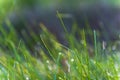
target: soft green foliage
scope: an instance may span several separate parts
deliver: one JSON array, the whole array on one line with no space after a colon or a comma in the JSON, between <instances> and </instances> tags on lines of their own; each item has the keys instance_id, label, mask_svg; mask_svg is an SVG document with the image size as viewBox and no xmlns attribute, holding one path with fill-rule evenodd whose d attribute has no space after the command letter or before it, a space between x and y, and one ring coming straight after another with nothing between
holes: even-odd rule
<instances>
[{"instance_id":1,"label":"soft green foliage","mask_svg":"<svg viewBox=\"0 0 120 80\"><path fill-rule=\"evenodd\" d=\"M119 56L119 52L108 47L108 50L107 48L103 49L104 44L103 44L96 40L97 36L96 31L92 32L90 29L90 33L94 35L92 37L94 41L94 47L93 47L87 43L86 38L86 32L83 28L83 30L77 28L77 24L75 22L73 25L72 31L69 33L66 29L62 20L58 12L58 17L59 17L64 29L65 29L66 40L68 41L69 47L67 47L59 43L53 34L52 34L47 30L43 24L40 24L42 31L39 37L33 32L31 32L30 36L31 34L33 41L29 40L30 38L28 40L28 44L26 44L23 40L19 38L14 28L10 22L6 20L7 25L9 26L9 30L6 30L1 24L0 29L0 80L119 80L120 78L120 67ZM0 3L0 12L3 16L7 14L9 5L14 5L8 0L8 4L4 2L1 4L5 3L6 5L1 5ZM36 47L38 48L34 50L35 46L32 41L37 42L41 45ZM30 0L28 4L28 5L32 5L33 0ZM79 34L80 40L78 37L76 40L75 34ZM21 0L24 4L28 2L25 0ZM33 50L32 51L29 49L29 45ZM44 1L49 1L47 0L42 1L45 3ZM3 7L6 6L5 8ZM22 6L22 2L21 3Z\"/></svg>"},{"instance_id":2,"label":"soft green foliage","mask_svg":"<svg viewBox=\"0 0 120 80\"><path fill-rule=\"evenodd\" d=\"M94 31L94 37L95 48L90 48L94 50L93 51L89 51L90 46L86 41L85 34L85 30L81 30L77 28L77 24L75 23L73 24L73 28L71 32L71 33L66 32L66 39L68 40L69 44L69 48L57 42L56 38L47 30L43 24L39 24L42 29L42 31L39 37L38 37L33 34L32 35L34 40L38 42L40 42L41 46L37 47L38 49L31 53L31 52L27 47L25 43L21 40L19 40L14 29L8 20L7 23L9 26L10 31L6 31L1 25L0 30L1 34L0 39L0 55L1 53L0 60L0 80L27 80L119 80L120 78L119 72L120 72L119 58L114 52L105 50L102 50L102 44L98 45L99 42L96 40L97 36L96 35L96 31ZM81 36L81 40L77 40L75 37L76 32L77 33ZM111 56L110 52L111 53L113 54ZM31 54L36 54L34 55Z\"/></svg>"},{"instance_id":3,"label":"soft green foliage","mask_svg":"<svg viewBox=\"0 0 120 80\"><path fill-rule=\"evenodd\" d=\"M0 0L0 25L1 23L7 14L15 8L14 5L15 7L15 0Z\"/></svg>"}]
</instances>

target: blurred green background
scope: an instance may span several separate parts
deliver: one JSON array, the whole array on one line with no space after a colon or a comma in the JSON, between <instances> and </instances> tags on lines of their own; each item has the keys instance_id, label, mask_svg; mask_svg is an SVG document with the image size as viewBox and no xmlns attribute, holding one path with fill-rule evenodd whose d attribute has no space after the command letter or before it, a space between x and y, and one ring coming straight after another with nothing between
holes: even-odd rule
<instances>
[{"instance_id":1,"label":"blurred green background","mask_svg":"<svg viewBox=\"0 0 120 80\"><path fill-rule=\"evenodd\" d=\"M114 4L114 6L118 6L119 8L120 4L120 0L0 0L0 14L5 14L10 11L12 10L10 9L15 9L17 8L22 9L26 7L31 7L38 6L42 7L46 9L55 8L63 8L72 9L70 10L77 8L79 8L81 6L91 5L98 4L109 4L113 6Z\"/></svg>"},{"instance_id":2,"label":"blurred green background","mask_svg":"<svg viewBox=\"0 0 120 80\"><path fill-rule=\"evenodd\" d=\"M13 12L13 17L15 12L16 14L16 12L20 14L21 14L22 18L23 17L27 15L24 15L25 10L27 10L28 10L28 12L26 11L26 14L29 14L29 9L31 10L32 8L32 10L37 9L41 11L38 13L41 13L46 14L42 16L41 14L40 14L41 16L39 16L47 19L51 18L51 15L52 14L52 16L54 17L53 15L54 15L57 17L56 14L53 14L51 12L53 12L52 11L56 13L57 9L58 11L69 12L67 13L72 12L79 10L78 11L80 10L78 9L84 9L89 8L90 10L89 6L93 6L97 5L101 4L99 5L104 5L104 7L108 5L112 7L112 6L114 7L118 7L118 8L120 7L119 3L120 5L120 0L0 0L0 23L2 24L8 16L9 15ZM68 21L69 25L71 25L70 21L69 23ZM111 21L107 23L109 23L112 21L110 20L108 21ZM86 21L83 21L83 25L84 23ZM32 16L28 16L26 17L30 17ZM51 21L51 23L53 22L55 21ZM20 26L21 28L22 23ZM19 27L16 28L20 29ZM32 13L31 11L30 15ZM80 13L77 14L80 15ZM77 17L80 18L80 16ZM24 25L24 20L23 23ZM53 25L48 25L51 26ZM23 10L23 14L22 12ZM49 13L51 13L50 15ZM16 18L15 20L17 20ZM103 33L104 35L104 32Z\"/></svg>"}]
</instances>

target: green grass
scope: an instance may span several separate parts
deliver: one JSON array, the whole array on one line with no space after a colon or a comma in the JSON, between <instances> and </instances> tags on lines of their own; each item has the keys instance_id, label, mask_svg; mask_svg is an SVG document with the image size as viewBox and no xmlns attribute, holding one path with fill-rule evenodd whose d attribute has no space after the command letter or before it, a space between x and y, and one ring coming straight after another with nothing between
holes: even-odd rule
<instances>
[{"instance_id":1,"label":"green grass","mask_svg":"<svg viewBox=\"0 0 120 80\"><path fill-rule=\"evenodd\" d=\"M90 46L87 42L85 37L86 33L84 29L82 30L77 28L77 24L75 23L71 32L70 34L65 28L65 25L64 27L66 34L66 39L69 43L69 47L67 47L59 43L55 37L47 30L43 24L40 25L42 29L42 33L38 36L33 32L31 32L32 38L34 42L37 42L41 45L35 49L31 52L29 49L28 45L25 44L23 40L18 38L16 34L16 32L8 20L7 22L10 30L6 31L1 25L0 30L0 56L0 80L119 80L120 78L120 65L118 52L113 51L110 49L102 49L103 44L96 40L97 39L97 35L96 31L93 31L93 33L94 47ZM80 39L76 39L75 36L76 32L82 38ZM30 44L33 49L34 47L30 41ZM88 50L90 49L94 51L92 51ZM62 17L61 20L62 22ZM28 41L29 42L29 38Z\"/></svg>"},{"instance_id":2,"label":"green grass","mask_svg":"<svg viewBox=\"0 0 120 80\"><path fill-rule=\"evenodd\" d=\"M0 20L0 80L119 80L120 78L120 70L119 53L118 51L114 51L110 48L111 46L108 47L104 49L103 48L104 45L97 40L97 32L89 29L89 33L86 33L86 30L82 29L79 29L76 23L73 24L72 32L68 32L62 20L62 16L57 12L57 14L64 29L66 34L65 35L69 46L67 47L61 44L57 41L56 37L47 30L43 24L39 24L42 30L41 34L37 35L33 32L31 30L31 37L30 39L26 33L24 33L24 37L26 38L27 42L26 44L22 39L21 40L18 36L16 31L12 25L9 21L10 20L6 20L7 26L8 24L9 31L8 31L2 27L1 23L4 18L5 18L6 14L14 8L14 2L8 0L5 2L3 1L0 6L0 15L1 13ZM86 36L85 35L90 33L91 35L92 33L93 42L93 46L89 45L86 40ZM75 37L75 33L79 35L80 39ZM35 42L37 42L39 46L35 47L35 46ZM86 23L86 25L90 25L88 24Z\"/></svg>"}]
</instances>

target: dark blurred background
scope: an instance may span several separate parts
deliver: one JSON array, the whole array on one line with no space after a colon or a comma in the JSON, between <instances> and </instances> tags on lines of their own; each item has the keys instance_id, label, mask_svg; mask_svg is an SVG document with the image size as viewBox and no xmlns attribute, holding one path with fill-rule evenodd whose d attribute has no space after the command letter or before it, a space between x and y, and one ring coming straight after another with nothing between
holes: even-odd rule
<instances>
[{"instance_id":1,"label":"dark blurred background","mask_svg":"<svg viewBox=\"0 0 120 80\"><path fill-rule=\"evenodd\" d=\"M48 29L51 32L56 36L58 41L63 44L67 45L67 43L65 40L65 36L63 28L61 23L60 20L57 15L57 10L61 15L64 23L69 33L74 26L71 26L75 23L76 23L78 28L83 29L85 29L86 34L88 42L93 42L90 40L93 40L92 33L90 30L96 30L98 34L99 38L99 40L104 41L114 41L119 39L120 27L120 12L119 5L120 1L119 0L113 1L115 0L15 0L9 1L11 0L7 0L5 1L1 1L0 4L2 4L0 7L1 7L1 11L0 12L2 15L0 22L5 27L7 27L6 21L8 20L11 22L19 36L23 38L27 43L31 38L31 31L35 33L38 37L41 31L39 28L40 28L40 23L44 24ZM25 39L27 38L23 35L27 35L29 39Z\"/></svg>"}]
</instances>

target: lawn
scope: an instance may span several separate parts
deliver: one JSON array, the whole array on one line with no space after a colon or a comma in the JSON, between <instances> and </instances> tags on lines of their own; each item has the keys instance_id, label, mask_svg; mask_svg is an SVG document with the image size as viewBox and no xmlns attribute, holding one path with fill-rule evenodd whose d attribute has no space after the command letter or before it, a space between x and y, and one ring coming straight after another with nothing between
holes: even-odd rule
<instances>
[{"instance_id":1,"label":"lawn","mask_svg":"<svg viewBox=\"0 0 120 80\"><path fill-rule=\"evenodd\" d=\"M87 41L87 31L84 29L80 29L75 22L73 25L73 27L71 31L67 30L63 20L62 19L59 14L61 13L57 12L57 16L58 16L62 26L64 30L65 41L67 41L67 45L62 44L57 40L56 36L49 31L44 24L40 24L40 28L42 29L40 34L36 35L37 34L31 31L30 34L31 37L28 37L28 35L24 35L25 39L26 38L27 42L21 37L19 35L14 27L9 20L6 20L6 21L8 28L6 29L1 23L2 21L5 17L9 9L9 11L13 10L8 8L9 5L13 5L10 7L12 8L15 6L11 1L11 3L8 1L9 4L6 3L6 8L2 8L5 7L2 5L0 6L2 10L1 9L0 13L2 16L0 20L0 80L120 80L120 53L119 49L116 48L119 43L119 41L112 42L108 42L107 45L109 46L106 46L106 42L102 42L99 40L99 36L96 34L99 33L95 30L90 29L92 41L93 42L92 44L88 42ZM76 33L77 34L80 38L76 37ZM3 1L2 4L4 3Z\"/></svg>"},{"instance_id":2,"label":"lawn","mask_svg":"<svg viewBox=\"0 0 120 80\"><path fill-rule=\"evenodd\" d=\"M77 39L73 33L66 33L66 39L69 43L69 46L65 46L60 43L56 40L55 36L50 33L44 25L40 25L42 26L42 32L39 37L34 35L32 38L37 41L39 45L35 46L32 52L22 39L18 37L16 32L13 27L9 27L9 32L1 26L0 30L1 34L0 39L0 54L1 52L0 61L0 80L27 80L119 80L120 78L120 74L119 51L115 50L112 50L109 45L109 47L105 47L105 45L96 40L97 36L96 35L96 31L93 31L94 36L93 34L94 42L93 47L86 42L85 36L85 32L83 29L81 34L79 35L82 36L82 40L77 40ZM9 22L9 26L13 26L10 24Z\"/></svg>"}]
</instances>

